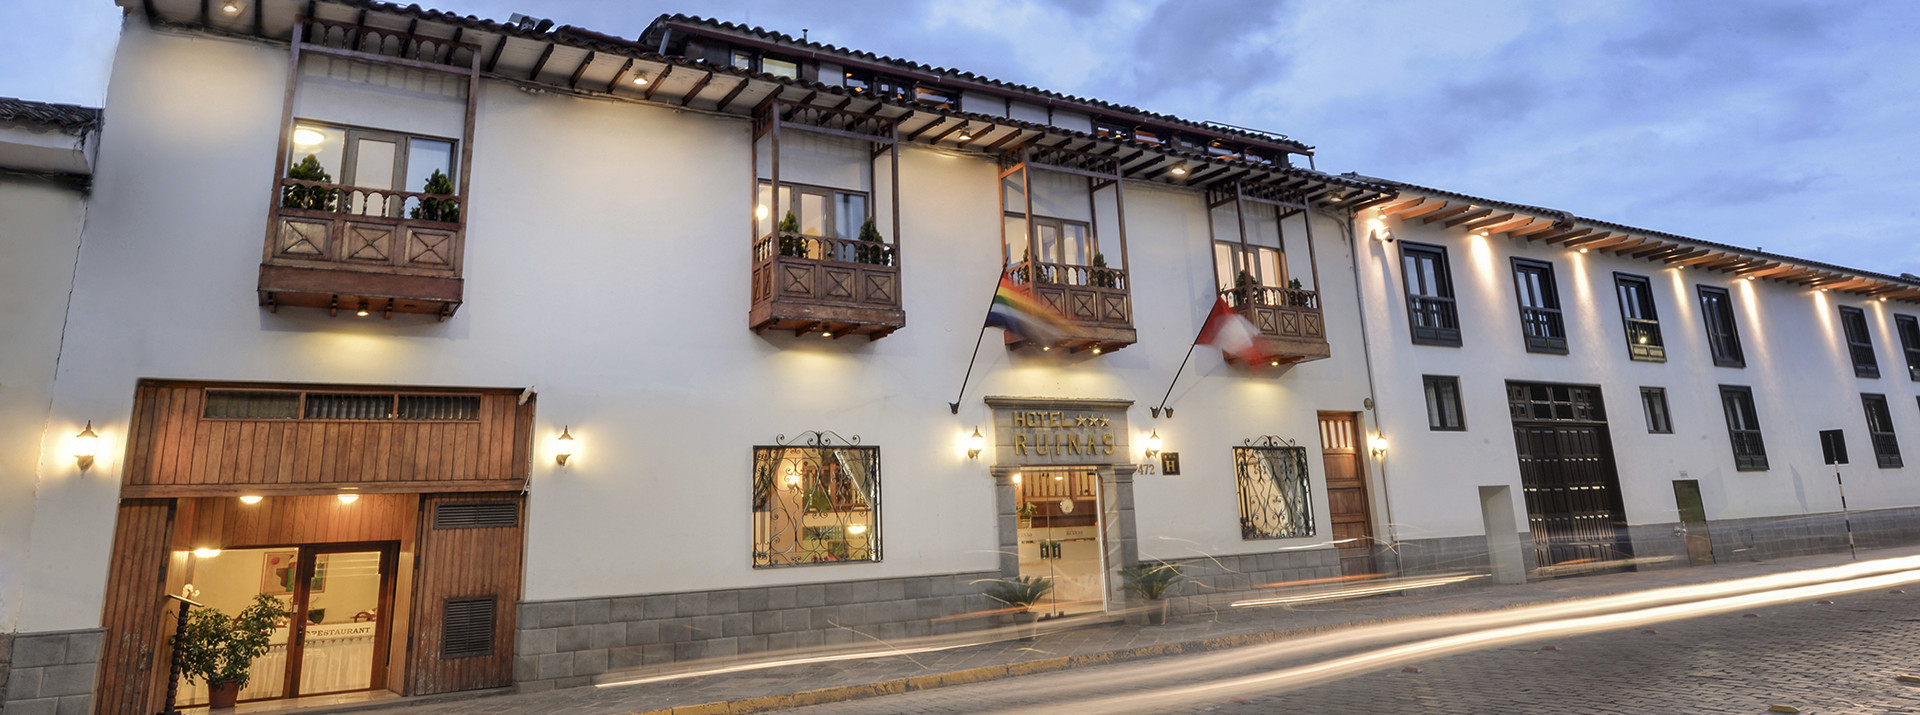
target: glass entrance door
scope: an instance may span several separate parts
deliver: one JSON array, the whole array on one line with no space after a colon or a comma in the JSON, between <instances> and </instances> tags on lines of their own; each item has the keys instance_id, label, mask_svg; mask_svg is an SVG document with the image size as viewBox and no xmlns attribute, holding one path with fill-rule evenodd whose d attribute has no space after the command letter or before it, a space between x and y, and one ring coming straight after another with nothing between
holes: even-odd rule
<instances>
[{"instance_id":1,"label":"glass entrance door","mask_svg":"<svg viewBox=\"0 0 1920 715\"><path fill-rule=\"evenodd\" d=\"M1021 576L1048 578L1054 585L1047 598L1033 608L1045 617L1104 612L1106 590L1104 553L1100 525L1099 478L1094 467L1068 467L1064 468L1029 468L1023 471L1020 484L1018 537Z\"/></svg>"},{"instance_id":2,"label":"glass entrance door","mask_svg":"<svg viewBox=\"0 0 1920 715\"><path fill-rule=\"evenodd\" d=\"M386 660L383 656L387 624L388 562L385 550L333 550L341 547L310 547L302 550L299 566L300 577L294 620L295 643L290 679L298 684L296 695L310 695L362 690L374 687Z\"/></svg>"}]
</instances>

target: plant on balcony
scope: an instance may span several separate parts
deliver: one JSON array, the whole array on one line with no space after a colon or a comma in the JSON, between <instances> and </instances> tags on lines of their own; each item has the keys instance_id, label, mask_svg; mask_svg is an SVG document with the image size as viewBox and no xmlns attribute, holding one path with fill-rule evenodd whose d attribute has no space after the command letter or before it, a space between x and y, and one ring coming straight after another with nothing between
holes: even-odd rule
<instances>
[{"instance_id":1,"label":"plant on balcony","mask_svg":"<svg viewBox=\"0 0 1920 715\"><path fill-rule=\"evenodd\" d=\"M1312 302L1311 296L1304 292L1302 286L1302 282L1297 278L1291 278L1288 287L1290 289L1287 299L1288 305L1295 307L1310 307Z\"/></svg>"},{"instance_id":2,"label":"plant on balcony","mask_svg":"<svg viewBox=\"0 0 1920 715\"><path fill-rule=\"evenodd\" d=\"M855 258L858 263L873 265L888 265L889 261L883 237L877 229L874 219L870 217L862 225L858 234L858 239L861 245L855 246Z\"/></svg>"},{"instance_id":3,"label":"plant on balcony","mask_svg":"<svg viewBox=\"0 0 1920 715\"><path fill-rule=\"evenodd\" d=\"M1113 272L1109 269L1103 253L1096 253L1093 259L1090 283L1093 287L1110 288L1117 288L1117 279Z\"/></svg>"},{"instance_id":4,"label":"plant on balcony","mask_svg":"<svg viewBox=\"0 0 1920 715\"><path fill-rule=\"evenodd\" d=\"M321 211L331 211L335 209L336 190L331 188L296 185L284 187L282 207ZM290 168L287 173L287 178L324 184L331 184L333 180L329 173L320 165L316 155L310 153L301 162Z\"/></svg>"},{"instance_id":5,"label":"plant on balcony","mask_svg":"<svg viewBox=\"0 0 1920 715\"><path fill-rule=\"evenodd\" d=\"M423 192L432 196L422 198L419 204L410 211L409 217L413 219L453 223L459 221L459 200L453 197L456 191L449 177L436 168L425 182Z\"/></svg>"},{"instance_id":6,"label":"plant on balcony","mask_svg":"<svg viewBox=\"0 0 1920 715\"><path fill-rule=\"evenodd\" d=\"M191 683L197 680L207 682L215 707L231 707L239 691L249 683L252 662L269 649L274 624L291 616L290 612L279 599L261 593L235 616L229 616L215 608L202 607L190 613L183 629L173 637L173 646L180 652L181 672Z\"/></svg>"},{"instance_id":7,"label":"plant on balcony","mask_svg":"<svg viewBox=\"0 0 1920 715\"><path fill-rule=\"evenodd\" d=\"M1256 301L1258 290L1256 282L1249 272L1245 270L1240 270L1236 278L1232 301L1235 307L1241 307L1253 305Z\"/></svg>"},{"instance_id":8,"label":"plant on balcony","mask_svg":"<svg viewBox=\"0 0 1920 715\"><path fill-rule=\"evenodd\" d=\"M799 221L793 211L789 210L777 226L776 231L778 238L780 255L792 257L804 257L806 253L806 241L800 234Z\"/></svg>"}]
</instances>

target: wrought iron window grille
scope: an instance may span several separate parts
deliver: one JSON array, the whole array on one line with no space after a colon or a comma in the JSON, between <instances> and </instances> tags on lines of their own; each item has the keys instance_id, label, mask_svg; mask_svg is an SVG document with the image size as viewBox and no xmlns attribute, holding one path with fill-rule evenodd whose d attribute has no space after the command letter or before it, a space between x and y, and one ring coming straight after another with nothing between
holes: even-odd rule
<instances>
[{"instance_id":1,"label":"wrought iron window grille","mask_svg":"<svg viewBox=\"0 0 1920 715\"><path fill-rule=\"evenodd\" d=\"M1287 439L1269 435L1245 440L1242 446L1233 448L1239 497L1240 518L1243 540L1260 540L1312 536L1315 532L1311 506L1311 489L1306 449Z\"/></svg>"},{"instance_id":2,"label":"wrought iron window grille","mask_svg":"<svg viewBox=\"0 0 1920 715\"><path fill-rule=\"evenodd\" d=\"M846 562L875 562L881 560L881 479L880 448L861 444L859 435L847 438L830 431L807 431L791 439L778 434L774 444L754 447L753 490L753 564L755 569Z\"/></svg>"}]
</instances>

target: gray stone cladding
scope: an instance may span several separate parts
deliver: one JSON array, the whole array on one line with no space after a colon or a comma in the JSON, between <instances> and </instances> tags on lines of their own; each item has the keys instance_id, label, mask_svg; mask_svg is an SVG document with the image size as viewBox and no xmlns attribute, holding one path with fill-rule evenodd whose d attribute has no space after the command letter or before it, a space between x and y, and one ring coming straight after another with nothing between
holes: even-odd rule
<instances>
[{"instance_id":1,"label":"gray stone cladding","mask_svg":"<svg viewBox=\"0 0 1920 715\"><path fill-rule=\"evenodd\" d=\"M1227 608L1234 601L1259 597L1271 591L1266 586L1340 576L1339 554L1334 548L1282 552L1191 558L1168 561L1179 566L1188 579L1170 591L1169 606L1171 615L1201 614Z\"/></svg>"},{"instance_id":2,"label":"gray stone cladding","mask_svg":"<svg viewBox=\"0 0 1920 715\"><path fill-rule=\"evenodd\" d=\"M6 661L0 664L0 679L4 679L4 698L0 698L0 711L10 715L82 715L91 712L94 686L104 632L103 628L69 631L14 634L0 641L5 647Z\"/></svg>"},{"instance_id":3,"label":"gray stone cladding","mask_svg":"<svg viewBox=\"0 0 1920 715\"><path fill-rule=\"evenodd\" d=\"M519 605L514 677L522 693L590 685L599 674L704 660L721 661L786 651L945 634L1000 625L993 618L942 618L996 609L1000 606L982 596L983 581L1000 577L996 571L916 577L523 603Z\"/></svg>"},{"instance_id":4,"label":"gray stone cladding","mask_svg":"<svg viewBox=\"0 0 1920 715\"><path fill-rule=\"evenodd\" d=\"M1716 561L1753 561L1790 556L1841 551L1847 550L1848 521L1858 548L1876 548L1920 542L1920 507L1902 508L1851 512L1850 516L1837 512L1711 521L1709 527Z\"/></svg>"}]
</instances>

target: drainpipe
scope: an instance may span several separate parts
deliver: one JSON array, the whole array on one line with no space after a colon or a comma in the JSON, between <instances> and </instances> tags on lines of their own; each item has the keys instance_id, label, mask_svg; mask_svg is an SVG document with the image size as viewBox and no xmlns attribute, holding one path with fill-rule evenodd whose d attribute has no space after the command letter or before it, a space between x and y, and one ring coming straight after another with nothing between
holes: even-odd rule
<instances>
[{"instance_id":1,"label":"drainpipe","mask_svg":"<svg viewBox=\"0 0 1920 715\"><path fill-rule=\"evenodd\" d=\"M1344 219L1337 215L1331 216L1344 224L1348 234L1353 255L1351 263L1356 290L1356 302L1358 306L1363 347L1363 354L1368 383L1368 396L1372 401L1376 433L1380 430L1381 421L1379 417L1380 405L1377 394L1369 333L1367 326L1366 306L1363 296L1364 288L1359 270L1361 247L1358 238L1354 211L1348 210ZM1393 516L1386 458L1378 459L1381 487L1381 500L1385 513L1389 544L1398 544L1397 524ZM1405 573L1396 558L1396 570ZM1366 445L1355 445L1359 449L1366 449Z\"/></svg>"}]
</instances>

